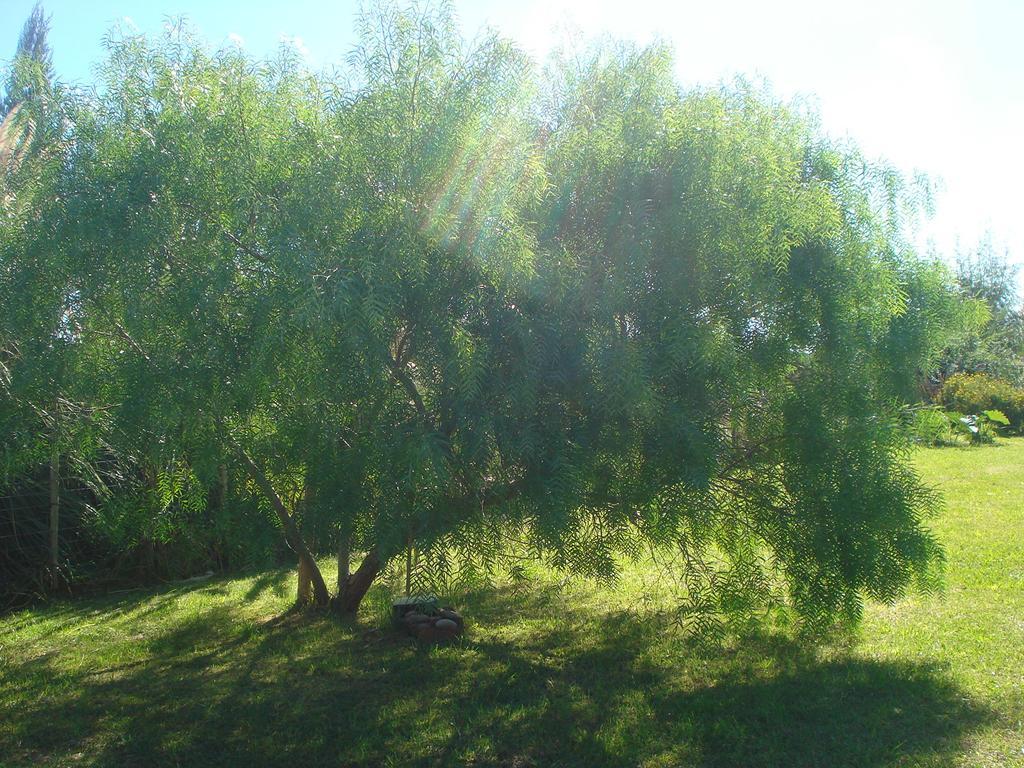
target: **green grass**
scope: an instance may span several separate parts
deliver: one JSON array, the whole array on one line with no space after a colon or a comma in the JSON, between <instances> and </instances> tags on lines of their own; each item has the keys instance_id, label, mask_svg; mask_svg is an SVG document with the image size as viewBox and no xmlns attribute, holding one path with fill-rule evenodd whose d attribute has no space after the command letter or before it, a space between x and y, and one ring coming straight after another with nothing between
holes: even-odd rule
<instances>
[{"instance_id":1,"label":"green grass","mask_svg":"<svg viewBox=\"0 0 1024 768\"><path fill-rule=\"evenodd\" d=\"M948 557L944 594L910 597L890 606L870 605L856 640L815 651L779 636L752 637L715 652L701 651L656 614L642 596L653 572L632 568L615 588L583 583L561 587L554 575L541 573L527 586L502 586L457 597L473 627L461 646L427 649L373 628L386 607L387 594L377 591L362 624L353 626L322 617L282 615L292 595L291 574L283 571L31 609L0 619L0 765L237 766L469 765L476 766L1024 766L1024 438L990 448L924 450L916 456L923 475L946 493L947 509L933 522Z\"/></svg>"}]
</instances>

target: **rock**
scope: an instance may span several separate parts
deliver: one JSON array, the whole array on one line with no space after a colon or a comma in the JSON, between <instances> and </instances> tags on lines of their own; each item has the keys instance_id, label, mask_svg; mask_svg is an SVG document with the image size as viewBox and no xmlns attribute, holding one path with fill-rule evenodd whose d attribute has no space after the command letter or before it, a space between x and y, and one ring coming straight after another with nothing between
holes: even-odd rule
<instances>
[{"instance_id":1,"label":"rock","mask_svg":"<svg viewBox=\"0 0 1024 768\"><path fill-rule=\"evenodd\" d=\"M421 613L415 612L411 612L403 616L398 626L410 635L416 636L418 629L424 626L429 626L432 622L431 617Z\"/></svg>"},{"instance_id":2,"label":"rock","mask_svg":"<svg viewBox=\"0 0 1024 768\"><path fill-rule=\"evenodd\" d=\"M393 603L393 625L396 629L425 643L438 643L451 641L461 636L465 625L462 616L450 606L439 607L437 599L431 595L426 597L402 598Z\"/></svg>"},{"instance_id":3,"label":"rock","mask_svg":"<svg viewBox=\"0 0 1024 768\"><path fill-rule=\"evenodd\" d=\"M460 627L462 627L464 622L461 616L455 611L449 608L444 608L439 611L438 614L441 618L453 621Z\"/></svg>"},{"instance_id":4,"label":"rock","mask_svg":"<svg viewBox=\"0 0 1024 768\"><path fill-rule=\"evenodd\" d=\"M422 642L434 642L437 638L437 633L432 624L423 624L415 627L414 632L415 637Z\"/></svg>"},{"instance_id":5,"label":"rock","mask_svg":"<svg viewBox=\"0 0 1024 768\"><path fill-rule=\"evenodd\" d=\"M450 620L444 619L439 619L433 623L416 625L412 631L414 635L420 642L429 643L442 643L451 641L456 639L461 633L457 625Z\"/></svg>"},{"instance_id":6,"label":"rock","mask_svg":"<svg viewBox=\"0 0 1024 768\"><path fill-rule=\"evenodd\" d=\"M438 601L435 595L419 595L396 599L392 604L392 620L397 623L406 615L411 612L427 614L431 614L435 613L438 607Z\"/></svg>"}]
</instances>

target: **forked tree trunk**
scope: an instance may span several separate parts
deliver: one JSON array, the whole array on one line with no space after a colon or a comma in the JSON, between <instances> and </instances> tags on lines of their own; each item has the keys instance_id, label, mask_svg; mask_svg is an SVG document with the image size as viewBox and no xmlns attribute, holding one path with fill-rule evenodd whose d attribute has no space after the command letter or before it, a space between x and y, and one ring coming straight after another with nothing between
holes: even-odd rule
<instances>
[{"instance_id":1,"label":"forked tree trunk","mask_svg":"<svg viewBox=\"0 0 1024 768\"><path fill-rule=\"evenodd\" d=\"M354 615L374 580L381 570L382 564L376 549L371 549L364 558L358 569L348 577L344 589L340 589L335 602L338 612L347 615Z\"/></svg>"},{"instance_id":2,"label":"forked tree trunk","mask_svg":"<svg viewBox=\"0 0 1024 768\"><path fill-rule=\"evenodd\" d=\"M304 578L308 578L312 587L312 598L310 602L316 607L327 607L330 603L330 596L325 582L312 554L301 535L293 518L267 476L251 457L236 443L234 447L250 475L270 502L281 523L288 546L298 555L299 565L298 592L301 600Z\"/></svg>"}]
</instances>

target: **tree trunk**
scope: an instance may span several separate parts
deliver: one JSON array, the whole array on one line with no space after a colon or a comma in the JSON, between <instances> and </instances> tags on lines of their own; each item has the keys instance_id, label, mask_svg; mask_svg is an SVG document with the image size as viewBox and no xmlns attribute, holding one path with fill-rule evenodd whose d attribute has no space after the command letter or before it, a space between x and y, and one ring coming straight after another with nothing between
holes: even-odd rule
<instances>
[{"instance_id":1,"label":"tree trunk","mask_svg":"<svg viewBox=\"0 0 1024 768\"><path fill-rule=\"evenodd\" d=\"M349 581L351 577L350 568L350 548L349 537L344 533L339 533L338 553L337 598L340 603L344 601Z\"/></svg>"},{"instance_id":2,"label":"tree trunk","mask_svg":"<svg viewBox=\"0 0 1024 768\"><path fill-rule=\"evenodd\" d=\"M354 615L357 611L362 600L382 568L382 564L375 548L368 552L357 570L348 579L344 589L340 591L336 603L338 611L343 614Z\"/></svg>"},{"instance_id":3,"label":"tree trunk","mask_svg":"<svg viewBox=\"0 0 1024 768\"><path fill-rule=\"evenodd\" d=\"M301 595L304 569L312 585L312 604L318 607L326 607L330 602L330 596L325 582L312 554L301 535L293 518L267 476L250 456L238 444L233 444L235 449L250 475L270 502L282 525L286 541L291 549L298 555L300 565L299 572L299 591Z\"/></svg>"},{"instance_id":4,"label":"tree trunk","mask_svg":"<svg viewBox=\"0 0 1024 768\"><path fill-rule=\"evenodd\" d=\"M60 554L59 549L59 455L55 450L51 457L49 472L49 563L51 586L57 587Z\"/></svg>"},{"instance_id":5,"label":"tree trunk","mask_svg":"<svg viewBox=\"0 0 1024 768\"><path fill-rule=\"evenodd\" d=\"M229 481L227 464L219 463L217 473L217 482L211 494L211 507L223 513L228 503ZM211 553L216 564L216 568L220 572L227 570L229 563L225 553L231 549L227 546L227 535L221 534L216 537L210 546Z\"/></svg>"},{"instance_id":6,"label":"tree trunk","mask_svg":"<svg viewBox=\"0 0 1024 768\"><path fill-rule=\"evenodd\" d=\"M407 542L406 555L405 578L405 596L407 597L411 596L411 588L413 561L413 546L410 538Z\"/></svg>"},{"instance_id":7,"label":"tree trunk","mask_svg":"<svg viewBox=\"0 0 1024 768\"><path fill-rule=\"evenodd\" d=\"M300 556L298 563L297 604L301 605L305 605L311 602L312 598L312 578L309 566L305 559Z\"/></svg>"},{"instance_id":8,"label":"tree trunk","mask_svg":"<svg viewBox=\"0 0 1024 768\"><path fill-rule=\"evenodd\" d=\"M218 473L217 502L218 508L222 508L226 506L228 491L228 475L227 466L223 463L218 465Z\"/></svg>"}]
</instances>

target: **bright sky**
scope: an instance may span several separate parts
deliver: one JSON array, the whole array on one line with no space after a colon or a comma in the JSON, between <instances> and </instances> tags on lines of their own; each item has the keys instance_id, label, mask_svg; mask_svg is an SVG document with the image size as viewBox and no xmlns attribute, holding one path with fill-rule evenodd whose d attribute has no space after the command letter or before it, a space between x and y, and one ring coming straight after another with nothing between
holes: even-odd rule
<instances>
[{"instance_id":1,"label":"bright sky","mask_svg":"<svg viewBox=\"0 0 1024 768\"><path fill-rule=\"evenodd\" d=\"M469 36L490 24L539 58L571 32L589 38L607 34L644 43L660 38L676 50L679 77L686 83L712 83L741 74L767 80L779 95L810 97L817 103L824 127L835 136L851 136L869 155L885 157L906 172L922 170L940 182L935 217L919 232L919 243L949 257L960 247L971 248L989 231L997 249L1024 265L1023 156L1020 139L1024 124L1024 0L864 0L840 3L822 0L722 0L697 3L680 0L454 0L464 30ZM88 82L91 65L102 57L102 38L115 22L129 24L145 32L157 32L165 16L186 14L212 45L238 43L257 56L272 51L283 38L293 39L315 68L341 61L354 45L353 24L359 1L255 0L43 0L52 18L51 41L57 73L66 81ZM0 56L9 57L34 0L2 0L4 25L0 41Z\"/></svg>"}]
</instances>

